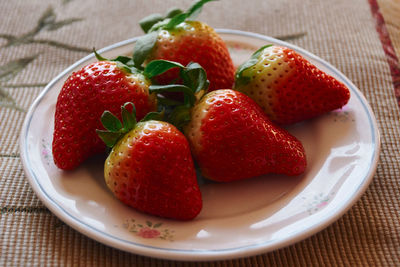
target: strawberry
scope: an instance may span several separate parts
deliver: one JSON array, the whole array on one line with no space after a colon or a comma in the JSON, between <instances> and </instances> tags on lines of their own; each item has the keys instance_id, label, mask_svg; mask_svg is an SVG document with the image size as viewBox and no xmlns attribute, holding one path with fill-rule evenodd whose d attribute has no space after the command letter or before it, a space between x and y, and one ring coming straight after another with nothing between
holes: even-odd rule
<instances>
[{"instance_id":1,"label":"strawberry","mask_svg":"<svg viewBox=\"0 0 400 267\"><path fill-rule=\"evenodd\" d=\"M125 108L134 104L128 103L121 107L123 123L108 111L104 112L101 120L107 130L97 130L98 134L108 146L112 147L111 152L106 160L104 170L105 180L108 187L119 200L132 207L143 212L158 216L181 220L190 220L197 216L202 207L202 200L190 151L189 145L184 135L175 127L167 122L159 121L156 113L151 113L140 122L136 123L134 108L132 114Z\"/></svg>"},{"instance_id":2,"label":"strawberry","mask_svg":"<svg viewBox=\"0 0 400 267\"><path fill-rule=\"evenodd\" d=\"M179 89L184 92L185 102L180 105L176 105L169 116L169 120L182 129L190 144L192 153L199 166L204 177L212 180L224 182L249 178L269 173L274 173L290 175L298 175L304 172L307 164L304 149L300 141L285 130L280 128L271 122L259 106L251 98L240 92L229 89L217 90L201 95L207 86L205 73L198 64L192 63L185 67L181 66L181 77L185 81L183 85L172 85L164 86L150 85L150 91L160 93L164 90ZM195 94L199 100L196 101Z\"/></svg>"},{"instance_id":3,"label":"strawberry","mask_svg":"<svg viewBox=\"0 0 400 267\"><path fill-rule=\"evenodd\" d=\"M304 149L300 141L285 130L277 127L269 120L261 109L252 99L240 92L228 89L212 91L206 95L192 108L190 123L184 127L184 131L189 141L194 157L198 163L204 176L209 179L224 182L243 179L270 173L284 174L293 176L301 174L306 169L306 158Z\"/></svg>"},{"instance_id":4,"label":"strawberry","mask_svg":"<svg viewBox=\"0 0 400 267\"><path fill-rule=\"evenodd\" d=\"M258 103L271 120L279 124L289 124L298 122L309 119L342 107L347 103L350 97L349 89L341 82L316 67L294 50L284 47L272 45L266 45L255 52L249 60L241 65L236 72L235 89L248 95Z\"/></svg>"},{"instance_id":5,"label":"strawberry","mask_svg":"<svg viewBox=\"0 0 400 267\"><path fill-rule=\"evenodd\" d=\"M202 0L194 3L186 13L175 9L169 13L164 17L160 15L151 15L140 22L141 27L147 34L138 40L135 47L133 58L138 69L142 63L146 63L152 60L161 59L178 62L185 65L191 62L197 62L204 68L207 74L210 84L209 90L214 90L222 88L232 88L234 81L235 68L226 45L219 35L209 26L202 22L193 20L199 14L203 5L212 0ZM161 84L169 84L176 81L178 74L177 70L172 70L156 79Z\"/></svg>"},{"instance_id":6,"label":"strawberry","mask_svg":"<svg viewBox=\"0 0 400 267\"><path fill-rule=\"evenodd\" d=\"M55 115L55 120L52 149L55 165L61 169L67 170L75 168L92 155L105 151L105 145L96 134L95 130L101 127L100 116L106 110L113 112L118 112L121 105L128 101L133 102L136 106L138 111L137 115L139 119L143 118L148 112L156 109L156 100L155 95L150 95L149 90L150 80L141 73L127 66L123 62L127 63L128 58L120 57L113 61L106 60L95 53L101 61L92 63L73 73L65 82L59 94L57 101Z\"/></svg>"}]
</instances>

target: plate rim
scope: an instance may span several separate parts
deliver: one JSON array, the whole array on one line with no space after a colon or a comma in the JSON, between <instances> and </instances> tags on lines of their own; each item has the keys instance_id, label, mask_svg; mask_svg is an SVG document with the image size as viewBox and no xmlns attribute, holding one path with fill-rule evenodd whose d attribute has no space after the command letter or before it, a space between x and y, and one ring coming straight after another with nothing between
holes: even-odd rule
<instances>
[{"instance_id":1,"label":"plate rim","mask_svg":"<svg viewBox=\"0 0 400 267\"><path fill-rule=\"evenodd\" d=\"M378 164L381 147L379 128L374 114L367 100L360 90L342 73L332 65L319 57L304 49L297 46L272 37L252 32L228 29L215 29L217 33L237 35L247 37L259 39L288 47L293 49L311 58L324 66L330 70L344 82L360 101L366 112L369 119L372 136L371 138L374 142L374 151L371 161L370 168L363 181L354 192L346 203L338 207L336 212L315 224L306 228L300 233L296 233L286 238L277 241L269 240L259 243L224 249L196 250L189 250L157 247L136 242L124 240L92 227L70 215L47 194L38 181L35 174L29 167L29 162L27 150L27 139L28 131L33 114L46 94L61 78L86 61L94 58L94 54L92 53L80 59L68 67L49 82L43 90L36 98L30 107L25 117L19 140L19 146L23 168L29 182L36 195L51 212L74 229L83 234L106 245L132 253L163 259L193 261L204 261L230 259L255 255L272 251L298 242L317 233L337 220L345 214L359 199L364 193L373 179ZM117 48L126 45L134 43L140 36L138 36L107 46L97 51L103 53Z\"/></svg>"}]
</instances>

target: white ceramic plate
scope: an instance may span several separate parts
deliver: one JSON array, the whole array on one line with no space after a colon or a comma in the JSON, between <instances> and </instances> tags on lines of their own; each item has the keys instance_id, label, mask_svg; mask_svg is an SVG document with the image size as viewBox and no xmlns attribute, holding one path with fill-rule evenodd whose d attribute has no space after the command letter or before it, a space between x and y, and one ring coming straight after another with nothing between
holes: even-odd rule
<instances>
[{"instance_id":1,"label":"white ceramic plate","mask_svg":"<svg viewBox=\"0 0 400 267\"><path fill-rule=\"evenodd\" d=\"M288 177L280 175L268 175L244 181L223 184L213 183L200 184L204 200L203 210L195 220L187 222L168 220L140 213L116 200L107 188L103 180L103 157L98 157L90 160L73 172L63 172L56 168L52 161L51 146L54 115L56 100L63 83L72 72L95 60L93 55L87 56L66 69L47 86L30 108L23 126L20 142L21 158L29 181L33 189L46 206L64 222L80 232L107 245L130 252L154 257L179 260L211 260L243 257L270 251L299 241L323 229L343 215L365 191L375 172L380 148L379 134L374 115L362 94L343 74L326 62L301 48L269 37L247 32L228 30L217 30L228 44L234 62L238 65L248 58L256 49L267 43L285 45L296 50L326 72L338 78L350 88L352 98L343 109L291 127L287 129L303 142L309 164L305 174L298 177ZM136 37L100 50L103 56L110 58L118 55L131 53Z\"/></svg>"}]
</instances>

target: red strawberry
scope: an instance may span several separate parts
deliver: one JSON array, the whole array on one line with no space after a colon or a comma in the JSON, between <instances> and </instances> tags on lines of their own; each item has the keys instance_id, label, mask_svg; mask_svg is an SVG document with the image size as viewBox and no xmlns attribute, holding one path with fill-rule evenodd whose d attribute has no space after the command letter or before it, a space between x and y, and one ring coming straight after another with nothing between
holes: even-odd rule
<instances>
[{"instance_id":1,"label":"red strawberry","mask_svg":"<svg viewBox=\"0 0 400 267\"><path fill-rule=\"evenodd\" d=\"M155 120L149 117L136 124L135 116L127 111L124 104L122 108L124 126L110 112L105 112L102 117L102 121L106 129L110 131L97 131L102 139L113 148L105 163L104 171L106 184L116 197L124 203L146 213L163 217L184 220L192 219L197 216L202 207L201 193L198 186L193 162L187 140L179 130L169 123Z\"/></svg>"},{"instance_id":2,"label":"red strawberry","mask_svg":"<svg viewBox=\"0 0 400 267\"><path fill-rule=\"evenodd\" d=\"M226 89L211 92L204 96L193 108L191 112L191 122L183 129L191 146L192 152L204 176L209 179L224 182L248 178L269 173L274 173L290 175L298 175L305 171L306 165L306 158L303 146L297 139L285 130L279 128L272 124L260 108L252 99L241 93L233 90Z\"/></svg>"},{"instance_id":3,"label":"red strawberry","mask_svg":"<svg viewBox=\"0 0 400 267\"><path fill-rule=\"evenodd\" d=\"M234 77L235 71L233 63L226 45L219 35L209 26L202 22L194 21L195 16L199 13L204 3L211 1L209 0L202 0L195 3L186 13L176 9L165 17L152 15L140 22L143 29L147 34L137 41L134 54L134 60L137 67L141 65L144 61L148 62L157 59L161 59L178 62L186 66L190 62L197 62L204 68L207 74L210 84L209 91L224 88L232 88L234 81ZM178 70L172 70L156 79L161 84L169 84L176 81L178 74Z\"/></svg>"},{"instance_id":4,"label":"red strawberry","mask_svg":"<svg viewBox=\"0 0 400 267\"><path fill-rule=\"evenodd\" d=\"M120 106L129 101L135 103L138 111L138 118L143 118L148 112L156 109L156 100L154 95L149 95L149 90L150 80L138 72L132 73L129 68L121 62L109 61L99 61L86 66L71 75L67 80L62 88L57 100L55 115L55 122L52 149L55 164L61 169L67 170L75 168L92 155L105 151L105 145L96 134L95 130L101 127L100 116L106 110L113 112L119 112Z\"/></svg>"},{"instance_id":5,"label":"red strawberry","mask_svg":"<svg viewBox=\"0 0 400 267\"><path fill-rule=\"evenodd\" d=\"M256 51L250 59L239 67L236 74L236 78L235 89L244 93L256 101L262 108L271 120L279 124L289 124L312 118L327 112L343 107L348 101L350 97L350 93L347 87L342 83L333 77L325 73L307 60L298 53L291 49L284 47L271 45L267 45Z\"/></svg>"}]
</instances>

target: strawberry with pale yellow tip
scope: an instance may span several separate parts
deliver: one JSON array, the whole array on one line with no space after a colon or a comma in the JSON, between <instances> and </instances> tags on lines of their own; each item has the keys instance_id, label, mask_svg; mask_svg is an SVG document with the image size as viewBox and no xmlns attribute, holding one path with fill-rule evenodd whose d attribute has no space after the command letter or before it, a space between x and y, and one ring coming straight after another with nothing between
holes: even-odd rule
<instances>
[{"instance_id":1,"label":"strawberry with pale yellow tip","mask_svg":"<svg viewBox=\"0 0 400 267\"><path fill-rule=\"evenodd\" d=\"M149 113L141 122L136 122L133 103L128 103L121 107L123 124L108 111L104 112L101 120L106 130L98 130L97 133L112 150L105 162L104 172L106 184L113 194L122 202L140 211L157 216L181 220L189 220L195 218L201 210L202 206L201 193L198 184L189 145L184 135L174 126L166 122L160 121L158 113ZM128 109L132 109L131 113Z\"/></svg>"},{"instance_id":2,"label":"strawberry with pale yellow tip","mask_svg":"<svg viewBox=\"0 0 400 267\"><path fill-rule=\"evenodd\" d=\"M194 156L200 167L203 175L209 179L224 182L245 179L270 173L275 173L293 176L303 173L306 168L306 157L304 149L300 141L288 132L270 122L258 105L249 97L237 91L226 89L211 92L205 95L192 109L190 122L184 128L184 132L188 139Z\"/></svg>"},{"instance_id":3,"label":"strawberry with pale yellow tip","mask_svg":"<svg viewBox=\"0 0 400 267\"><path fill-rule=\"evenodd\" d=\"M256 101L271 120L279 124L289 124L298 122L309 119L342 107L349 101L350 95L349 89L341 82L319 69L298 53L290 48L273 45L268 45L262 47L253 54L251 58L237 69L234 89L244 93Z\"/></svg>"}]
</instances>

